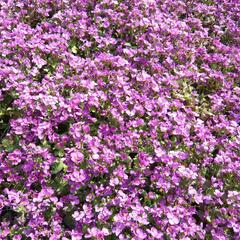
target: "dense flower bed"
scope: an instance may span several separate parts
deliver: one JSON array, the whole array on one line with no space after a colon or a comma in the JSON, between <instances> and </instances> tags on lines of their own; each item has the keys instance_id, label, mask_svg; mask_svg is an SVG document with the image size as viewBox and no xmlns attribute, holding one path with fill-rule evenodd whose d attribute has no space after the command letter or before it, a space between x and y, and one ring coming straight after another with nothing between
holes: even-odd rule
<instances>
[{"instance_id":1,"label":"dense flower bed","mask_svg":"<svg viewBox=\"0 0 240 240\"><path fill-rule=\"evenodd\" d=\"M61 0L0 0L0 239L34 239L66 240L93 239L136 239L204 239L209 240L240 239L240 58L240 2L235 0Z\"/></svg>"}]
</instances>

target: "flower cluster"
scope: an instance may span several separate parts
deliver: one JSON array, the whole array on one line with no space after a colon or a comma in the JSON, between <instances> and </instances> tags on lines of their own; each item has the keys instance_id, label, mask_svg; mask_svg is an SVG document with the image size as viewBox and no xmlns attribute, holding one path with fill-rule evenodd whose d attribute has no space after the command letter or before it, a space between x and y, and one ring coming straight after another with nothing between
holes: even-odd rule
<instances>
[{"instance_id":1,"label":"flower cluster","mask_svg":"<svg viewBox=\"0 0 240 240\"><path fill-rule=\"evenodd\" d=\"M0 239L67 240L93 239L102 240L181 239L185 240L198 239L215 240L240 239L240 35L240 2L236 0L20 0L0 0Z\"/></svg>"}]
</instances>

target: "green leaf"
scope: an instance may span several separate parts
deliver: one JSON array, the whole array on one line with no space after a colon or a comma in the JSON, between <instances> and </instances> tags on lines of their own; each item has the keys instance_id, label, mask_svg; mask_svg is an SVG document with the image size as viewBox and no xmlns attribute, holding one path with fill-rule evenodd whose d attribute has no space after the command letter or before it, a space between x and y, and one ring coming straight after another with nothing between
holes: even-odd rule
<instances>
[{"instance_id":1,"label":"green leaf","mask_svg":"<svg viewBox=\"0 0 240 240\"><path fill-rule=\"evenodd\" d=\"M52 217L54 213L54 208L53 207L49 207L46 211L45 210L43 214L46 221L49 221Z\"/></svg>"},{"instance_id":2,"label":"green leaf","mask_svg":"<svg viewBox=\"0 0 240 240\"><path fill-rule=\"evenodd\" d=\"M115 234L111 234L111 235L105 237L106 240L117 240L118 239Z\"/></svg>"},{"instance_id":3,"label":"green leaf","mask_svg":"<svg viewBox=\"0 0 240 240\"><path fill-rule=\"evenodd\" d=\"M57 149L57 147L54 151L54 155L57 157L63 157L65 154L64 149Z\"/></svg>"},{"instance_id":4,"label":"green leaf","mask_svg":"<svg viewBox=\"0 0 240 240\"><path fill-rule=\"evenodd\" d=\"M132 47L130 46L132 46L130 42L126 42L125 45L126 46Z\"/></svg>"},{"instance_id":5,"label":"green leaf","mask_svg":"<svg viewBox=\"0 0 240 240\"><path fill-rule=\"evenodd\" d=\"M64 169L68 168L66 167L68 166L64 164L62 160L60 160L56 162L52 165L51 173L52 171L52 174L56 174Z\"/></svg>"},{"instance_id":6,"label":"green leaf","mask_svg":"<svg viewBox=\"0 0 240 240\"><path fill-rule=\"evenodd\" d=\"M64 226L69 229L73 229L75 226L75 222L72 216L72 215L71 211L70 213L68 213L64 216L63 221Z\"/></svg>"},{"instance_id":7,"label":"green leaf","mask_svg":"<svg viewBox=\"0 0 240 240\"><path fill-rule=\"evenodd\" d=\"M75 54L77 54L78 50L79 49L75 46L74 45L71 49L71 51Z\"/></svg>"},{"instance_id":8,"label":"green leaf","mask_svg":"<svg viewBox=\"0 0 240 240\"><path fill-rule=\"evenodd\" d=\"M7 152L11 152L17 148L17 146L11 141L7 139L3 139L2 141L2 145L5 149Z\"/></svg>"}]
</instances>

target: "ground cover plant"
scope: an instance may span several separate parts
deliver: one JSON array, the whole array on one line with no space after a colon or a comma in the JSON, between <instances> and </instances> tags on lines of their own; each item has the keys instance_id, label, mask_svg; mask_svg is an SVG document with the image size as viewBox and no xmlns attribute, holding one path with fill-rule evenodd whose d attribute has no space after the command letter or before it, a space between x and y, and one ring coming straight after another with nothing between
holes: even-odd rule
<instances>
[{"instance_id":1,"label":"ground cover plant","mask_svg":"<svg viewBox=\"0 0 240 240\"><path fill-rule=\"evenodd\" d=\"M101 240L122 239L158 239L211 240L240 239L240 51L240 0L0 0L0 239L67 240L94 239Z\"/></svg>"}]
</instances>

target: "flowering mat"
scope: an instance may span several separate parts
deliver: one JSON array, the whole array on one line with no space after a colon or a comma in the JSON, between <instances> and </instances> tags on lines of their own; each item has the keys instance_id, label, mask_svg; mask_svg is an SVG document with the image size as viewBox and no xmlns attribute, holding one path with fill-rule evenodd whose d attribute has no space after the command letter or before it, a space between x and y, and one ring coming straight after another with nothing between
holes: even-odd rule
<instances>
[{"instance_id":1,"label":"flowering mat","mask_svg":"<svg viewBox=\"0 0 240 240\"><path fill-rule=\"evenodd\" d=\"M211 240L240 239L240 35L240 0L12 0L0 0L0 240L78 240L82 239L109 240L142 240L181 240Z\"/></svg>"}]
</instances>

